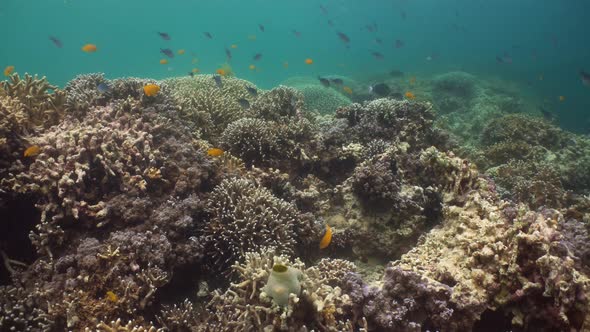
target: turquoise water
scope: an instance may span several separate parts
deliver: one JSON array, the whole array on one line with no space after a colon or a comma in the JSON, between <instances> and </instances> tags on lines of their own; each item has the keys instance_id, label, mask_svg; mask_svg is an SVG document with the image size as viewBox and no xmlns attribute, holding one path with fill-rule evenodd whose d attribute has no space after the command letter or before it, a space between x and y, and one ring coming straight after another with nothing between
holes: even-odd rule
<instances>
[{"instance_id":1,"label":"turquoise water","mask_svg":"<svg viewBox=\"0 0 590 332\"><path fill-rule=\"evenodd\" d=\"M264 88L271 88L289 77L337 74L357 78L368 77L395 69L421 77L462 69L485 79L495 77L521 83L525 93L534 95L558 114L561 126L582 132L589 128L590 88L581 83L578 72L582 67L590 72L590 52L587 17L590 10L590 2L581 0L557 1L441 1L437 0L393 1L312 1L226 0L206 1L100 0L1 0L0 5L0 27L3 32L3 45L0 51L0 67L13 65L19 73L27 72L47 76L50 81L61 86L79 73L104 72L108 77L135 76L159 78L185 75L195 67L202 73L212 73L226 61L225 48L233 44L231 65L237 76L251 81ZM169 48L176 53L180 49L186 50L185 55L177 55L164 66L158 62L164 57L159 48ZM98 52L89 54L80 51L85 43L97 44ZM513 58L513 63L497 63L496 56L506 52ZM350 36L350 49L336 36L338 30ZM63 41L63 48L56 48L48 38L51 34ZM173 40L165 41L158 36L157 31L168 32ZM401 48L392 47L397 38L406 44ZM377 24L376 32L367 31L366 25ZM381 61L370 54L374 51L383 53ZM259 62L251 59L256 52L263 55ZM208 40L203 34L206 30L214 36ZM312 65L304 64L306 58L314 59ZM298 39L292 30L298 30L302 35ZM259 31L258 24L264 25L265 31ZM566 97L565 101L559 102L559 95ZM257 70L248 69L253 63Z\"/></svg>"}]
</instances>

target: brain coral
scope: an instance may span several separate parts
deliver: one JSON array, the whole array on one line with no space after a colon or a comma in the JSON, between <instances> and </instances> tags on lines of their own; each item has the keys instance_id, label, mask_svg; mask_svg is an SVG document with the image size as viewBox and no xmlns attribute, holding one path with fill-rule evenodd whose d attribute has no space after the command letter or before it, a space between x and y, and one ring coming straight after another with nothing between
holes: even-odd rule
<instances>
[{"instance_id":1,"label":"brain coral","mask_svg":"<svg viewBox=\"0 0 590 332\"><path fill-rule=\"evenodd\" d=\"M242 107L238 101L240 99L247 99L252 103L253 99L247 91L246 87L256 88L253 84L247 81L232 77L222 77L222 88L217 87L212 75L198 75L194 77L171 78L163 81L163 88L168 89L172 97L181 108L181 114L187 119L194 123L198 129L202 132L204 138L212 139L219 136L230 123L247 115L247 110Z\"/></svg>"},{"instance_id":2,"label":"brain coral","mask_svg":"<svg viewBox=\"0 0 590 332\"><path fill-rule=\"evenodd\" d=\"M309 78L295 78L284 82L285 85L290 86L301 92L304 96L306 108L312 111L316 111L322 114L332 114L340 107L351 104L351 100L338 91L331 87L325 87L320 84L317 79Z\"/></svg>"}]
</instances>

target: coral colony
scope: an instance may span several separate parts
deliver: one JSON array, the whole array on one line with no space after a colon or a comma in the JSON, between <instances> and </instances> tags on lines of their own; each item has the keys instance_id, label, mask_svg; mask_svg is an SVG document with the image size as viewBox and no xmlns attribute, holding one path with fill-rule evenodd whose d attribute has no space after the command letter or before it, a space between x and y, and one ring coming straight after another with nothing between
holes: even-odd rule
<instances>
[{"instance_id":1,"label":"coral colony","mask_svg":"<svg viewBox=\"0 0 590 332\"><path fill-rule=\"evenodd\" d=\"M11 75L0 88L0 278L0 331L482 331L577 331L590 330L590 139L561 130L549 121L526 111L529 105L508 92L463 73L449 73L414 85L415 100L403 100L404 86L392 86L391 97L373 96L345 77L349 90L342 91L301 80L265 91L238 77L203 75L158 81L138 78L107 79L101 74L82 75L72 80L61 90L39 77Z\"/></svg>"}]
</instances>

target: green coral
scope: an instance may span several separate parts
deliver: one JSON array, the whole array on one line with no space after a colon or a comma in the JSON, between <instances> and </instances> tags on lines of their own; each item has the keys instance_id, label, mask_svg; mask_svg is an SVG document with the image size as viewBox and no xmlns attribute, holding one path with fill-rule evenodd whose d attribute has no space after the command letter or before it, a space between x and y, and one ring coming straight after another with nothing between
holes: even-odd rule
<instances>
[{"instance_id":1,"label":"green coral","mask_svg":"<svg viewBox=\"0 0 590 332\"><path fill-rule=\"evenodd\" d=\"M245 99L252 103L254 99L248 92L246 88L257 88L251 83L244 80L232 77L222 77L222 86L220 89L216 84L213 75L200 75L193 77L171 78L162 82L162 88L169 91L173 99L181 108L181 115L185 118L193 123L202 133L204 138L213 139L219 136L228 125L232 122L248 115L248 110L241 106L238 100Z\"/></svg>"},{"instance_id":2,"label":"green coral","mask_svg":"<svg viewBox=\"0 0 590 332\"><path fill-rule=\"evenodd\" d=\"M306 108L312 111L316 111L322 114L332 114L339 108L351 104L351 100L333 87L325 87L320 84L317 79L307 78L295 78L284 82L285 85L293 87L302 93L305 99L305 104Z\"/></svg>"}]
</instances>

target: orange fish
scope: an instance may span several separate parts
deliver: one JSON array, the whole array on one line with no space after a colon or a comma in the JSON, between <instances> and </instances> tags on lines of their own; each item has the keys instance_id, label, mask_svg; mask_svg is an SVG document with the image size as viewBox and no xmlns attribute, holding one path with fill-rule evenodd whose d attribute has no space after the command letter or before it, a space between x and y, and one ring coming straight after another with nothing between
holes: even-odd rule
<instances>
[{"instance_id":1,"label":"orange fish","mask_svg":"<svg viewBox=\"0 0 590 332\"><path fill-rule=\"evenodd\" d=\"M565 101L566 97L565 99L565 96L561 96L563 95L559 96L559 101L561 102Z\"/></svg>"},{"instance_id":2,"label":"orange fish","mask_svg":"<svg viewBox=\"0 0 590 332\"><path fill-rule=\"evenodd\" d=\"M249 67L250 70L255 70L256 68L257 67L253 64L249 65Z\"/></svg>"},{"instance_id":3,"label":"orange fish","mask_svg":"<svg viewBox=\"0 0 590 332\"><path fill-rule=\"evenodd\" d=\"M41 148L37 145L33 145L29 147L24 151L24 157L33 157L39 154L41 150Z\"/></svg>"},{"instance_id":4,"label":"orange fish","mask_svg":"<svg viewBox=\"0 0 590 332\"><path fill-rule=\"evenodd\" d=\"M255 41L257 37L255 36L257 35L249 35L248 38L249 40L254 41Z\"/></svg>"},{"instance_id":5,"label":"orange fish","mask_svg":"<svg viewBox=\"0 0 590 332\"><path fill-rule=\"evenodd\" d=\"M319 248L321 249L325 249L330 244L332 237L332 230L330 226L326 224L326 230L319 244Z\"/></svg>"},{"instance_id":6,"label":"orange fish","mask_svg":"<svg viewBox=\"0 0 590 332\"><path fill-rule=\"evenodd\" d=\"M239 47L235 44L232 44L230 47L233 49L235 49Z\"/></svg>"},{"instance_id":7,"label":"orange fish","mask_svg":"<svg viewBox=\"0 0 590 332\"><path fill-rule=\"evenodd\" d=\"M341 89L343 89L343 91L350 95L352 95L353 92L351 88L347 86L345 86Z\"/></svg>"},{"instance_id":8,"label":"orange fish","mask_svg":"<svg viewBox=\"0 0 590 332\"><path fill-rule=\"evenodd\" d=\"M181 49L177 51L177 54L180 55L184 55L185 54L185 50L183 49Z\"/></svg>"},{"instance_id":9,"label":"orange fish","mask_svg":"<svg viewBox=\"0 0 590 332\"><path fill-rule=\"evenodd\" d=\"M408 91L408 92L405 93L405 97L412 100L416 98L414 94L413 93Z\"/></svg>"},{"instance_id":10,"label":"orange fish","mask_svg":"<svg viewBox=\"0 0 590 332\"><path fill-rule=\"evenodd\" d=\"M222 155L223 155L224 151L222 149L216 148L209 148L207 151L207 155L213 157L218 157Z\"/></svg>"},{"instance_id":11,"label":"orange fish","mask_svg":"<svg viewBox=\"0 0 590 332\"><path fill-rule=\"evenodd\" d=\"M83 51L87 53L92 53L97 51L97 46L94 44L86 44L80 49Z\"/></svg>"},{"instance_id":12,"label":"orange fish","mask_svg":"<svg viewBox=\"0 0 590 332\"><path fill-rule=\"evenodd\" d=\"M416 77L414 76L412 77L411 77L409 81L410 85L414 85L416 82Z\"/></svg>"},{"instance_id":13,"label":"orange fish","mask_svg":"<svg viewBox=\"0 0 590 332\"><path fill-rule=\"evenodd\" d=\"M4 75L7 76L8 76L14 71L15 67L13 66L7 66L4 70Z\"/></svg>"},{"instance_id":14,"label":"orange fish","mask_svg":"<svg viewBox=\"0 0 590 332\"><path fill-rule=\"evenodd\" d=\"M307 58L306 60L305 58L305 63L309 65L313 64L313 60L311 58Z\"/></svg>"},{"instance_id":15,"label":"orange fish","mask_svg":"<svg viewBox=\"0 0 590 332\"><path fill-rule=\"evenodd\" d=\"M227 74L227 73L224 69L220 68L216 70L216 73L222 76L226 76Z\"/></svg>"},{"instance_id":16,"label":"orange fish","mask_svg":"<svg viewBox=\"0 0 590 332\"><path fill-rule=\"evenodd\" d=\"M159 93L160 89L161 88L157 85L153 84L148 84L143 87L143 88L145 95L149 97L155 96Z\"/></svg>"},{"instance_id":17,"label":"orange fish","mask_svg":"<svg viewBox=\"0 0 590 332\"><path fill-rule=\"evenodd\" d=\"M168 64L168 60L166 59L162 59L158 62L163 65Z\"/></svg>"},{"instance_id":18,"label":"orange fish","mask_svg":"<svg viewBox=\"0 0 590 332\"><path fill-rule=\"evenodd\" d=\"M105 297L110 301L116 303L118 300L118 296L112 291L107 291Z\"/></svg>"},{"instance_id":19,"label":"orange fish","mask_svg":"<svg viewBox=\"0 0 590 332\"><path fill-rule=\"evenodd\" d=\"M283 64L284 69L285 68L288 68L289 66L289 64L286 60Z\"/></svg>"}]
</instances>

